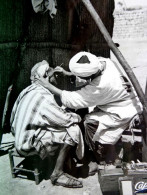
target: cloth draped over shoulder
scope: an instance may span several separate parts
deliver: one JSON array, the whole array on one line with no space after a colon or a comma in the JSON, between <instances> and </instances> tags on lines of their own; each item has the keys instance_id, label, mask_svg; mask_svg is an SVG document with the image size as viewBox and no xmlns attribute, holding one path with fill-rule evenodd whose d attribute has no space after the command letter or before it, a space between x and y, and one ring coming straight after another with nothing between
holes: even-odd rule
<instances>
[{"instance_id":1,"label":"cloth draped over shoulder","mask_svg":"<svg viewBox=\"0 0 147 195\"><path fill-rule=\"evenodd\" d=\"M54 16L55 14L56 16L57 10L56 8L57 4L56 0L32 0L32 4L33 8L36 13L41 12L47 12L45 11L49 10L49 13L52 19Z\"/></svg>"},{"instance_id":2,"label":"cloth draped over shoulder","mask_svg":"<svg viewBox=\"0 0 147 195\"><path fill-rule=\"evenodd\" d=\"M132 86L125 82L124 77L120 73L113 62L109 59L105 58L98 58L101 62L101 60L106 63L106 65L101 75L92 80L89 84L77 91L71 92L63 90L61 98L63 104L67 107L76 109L96 106L96 110L87 115L87 120L91 119L95 121L99 121L99 126L93 138L93 141L98 141L103 144L115 144L118 140L124 130L128 127L129 123L133 117L138 113L142 112L142 106Z\"/></svg>"},{"instance_id":3,"label":"cloth draped over shoulder","mask_svg":"<svg viewBox=\"0 0 147 195\"><path fill-rule=\"evenodd\" d=\"M16 101L13 108L10 121L11 125L11 128L15 135L15 144L16 148L20 154L25 155L32 149L36 149L42 159L44 159L48 154L52 154L59 144L66 143L73 146L77 143L77 148L76 152L78 157L82 159L84 151L83 139L80 128L77 124L81 120L79 116L74 113L67 112L56 104L54 97L50 92L40 85L37 85L34 83L22 91Z\"/></svg>"}]
</instances>

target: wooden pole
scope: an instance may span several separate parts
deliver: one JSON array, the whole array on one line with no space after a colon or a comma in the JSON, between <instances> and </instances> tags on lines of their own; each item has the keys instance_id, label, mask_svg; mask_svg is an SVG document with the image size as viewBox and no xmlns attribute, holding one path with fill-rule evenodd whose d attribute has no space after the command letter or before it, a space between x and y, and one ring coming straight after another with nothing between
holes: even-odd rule
<instances>
[{"instance_id":1,"label":"wooden pole","mask_svg":"<svg viewBox=\"0 0 147 195\"><path fill-rule=\"evenodd\" d=\"M144 149L143 158L146 162L147 160L147 155L146 144L145 144L147 141L147 101L140 85L135 75L129 65L125 59L122 54L113 42L111 37L103 23L98 14L91 3L90 0L82 0L83 3L91 15L98 27L105 39L108 45L120 63L128 76L133 85L140 100L143 106L143 114L146 127L145 132L146 135L143 141Z\"/></svg>"}]
</instances>

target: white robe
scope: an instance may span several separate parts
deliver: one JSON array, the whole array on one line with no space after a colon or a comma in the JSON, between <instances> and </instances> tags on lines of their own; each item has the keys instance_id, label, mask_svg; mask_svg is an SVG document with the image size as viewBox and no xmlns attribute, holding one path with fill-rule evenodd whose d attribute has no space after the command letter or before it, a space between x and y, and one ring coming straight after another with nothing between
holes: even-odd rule
<instances>
[{"instance_id":1,"label":"white robe","mask_svg":"<svg viewBox=\"0 0 147 195\"><path fill-rule=\"evenodd\" d=\"M123 79L121 74L110 59L105 59L106 63L106 66L101 76L99 76L92 80L88 85L84 87L80 90L72 92L67 91L63 91L61 96L62 102L66 107L77 109L82 108L96 106L101 110L98 112L94 112L90 113L87 117L100 122L99 126L93 138L93 141L98 141L103 144L115 144L118 140L123 132L128 126L131 119L138 113L142 112L142 106L132 86L128 89L127 85ZM131 92L127 91L131 89Z\"/></svg>"}]
</instances>

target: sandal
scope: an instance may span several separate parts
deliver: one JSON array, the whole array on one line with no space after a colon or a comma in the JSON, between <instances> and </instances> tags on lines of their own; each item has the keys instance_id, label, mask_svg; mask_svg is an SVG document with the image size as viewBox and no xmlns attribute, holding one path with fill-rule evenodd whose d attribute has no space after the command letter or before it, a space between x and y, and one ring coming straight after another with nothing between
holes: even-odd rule
<instances>
[{"instance_id":1,"label":"sandal","mask_svg":"<svg viewBox=\"0 0 147 195\"><path fill-rule=\"evenodd\" d=\"M62 172L61 174L56 175L52 175L50 178L53 185L61 186L69 188L82 188L83 187L82 182L77 179L74 177L73 177L70 175L66 173ZM58 177L59 179L61 175L62 176L63 175L68 178L67 182L65 183L58 182Z\"/></svg>"}]
</instances>

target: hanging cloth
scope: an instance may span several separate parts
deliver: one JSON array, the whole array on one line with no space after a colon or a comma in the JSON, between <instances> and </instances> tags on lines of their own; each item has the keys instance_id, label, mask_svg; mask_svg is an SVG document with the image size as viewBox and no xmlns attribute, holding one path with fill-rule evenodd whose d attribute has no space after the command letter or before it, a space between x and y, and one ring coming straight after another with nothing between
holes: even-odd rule
<instances>
[{"instance_id":1,"label":"hanging cloth","mask_svg":"<svg viewBox=\"0 0 147 195\"><path fill-rule=\"evenodd\" d=\"M54 16L55 14L56 16L57 11L57 7L56 9L57 4L56 0L30 0L32 1L32 5L34 10L36 13L41 12L45 12L49 10L50 17L53 18Z\"/></svg>"}]
</instances>

